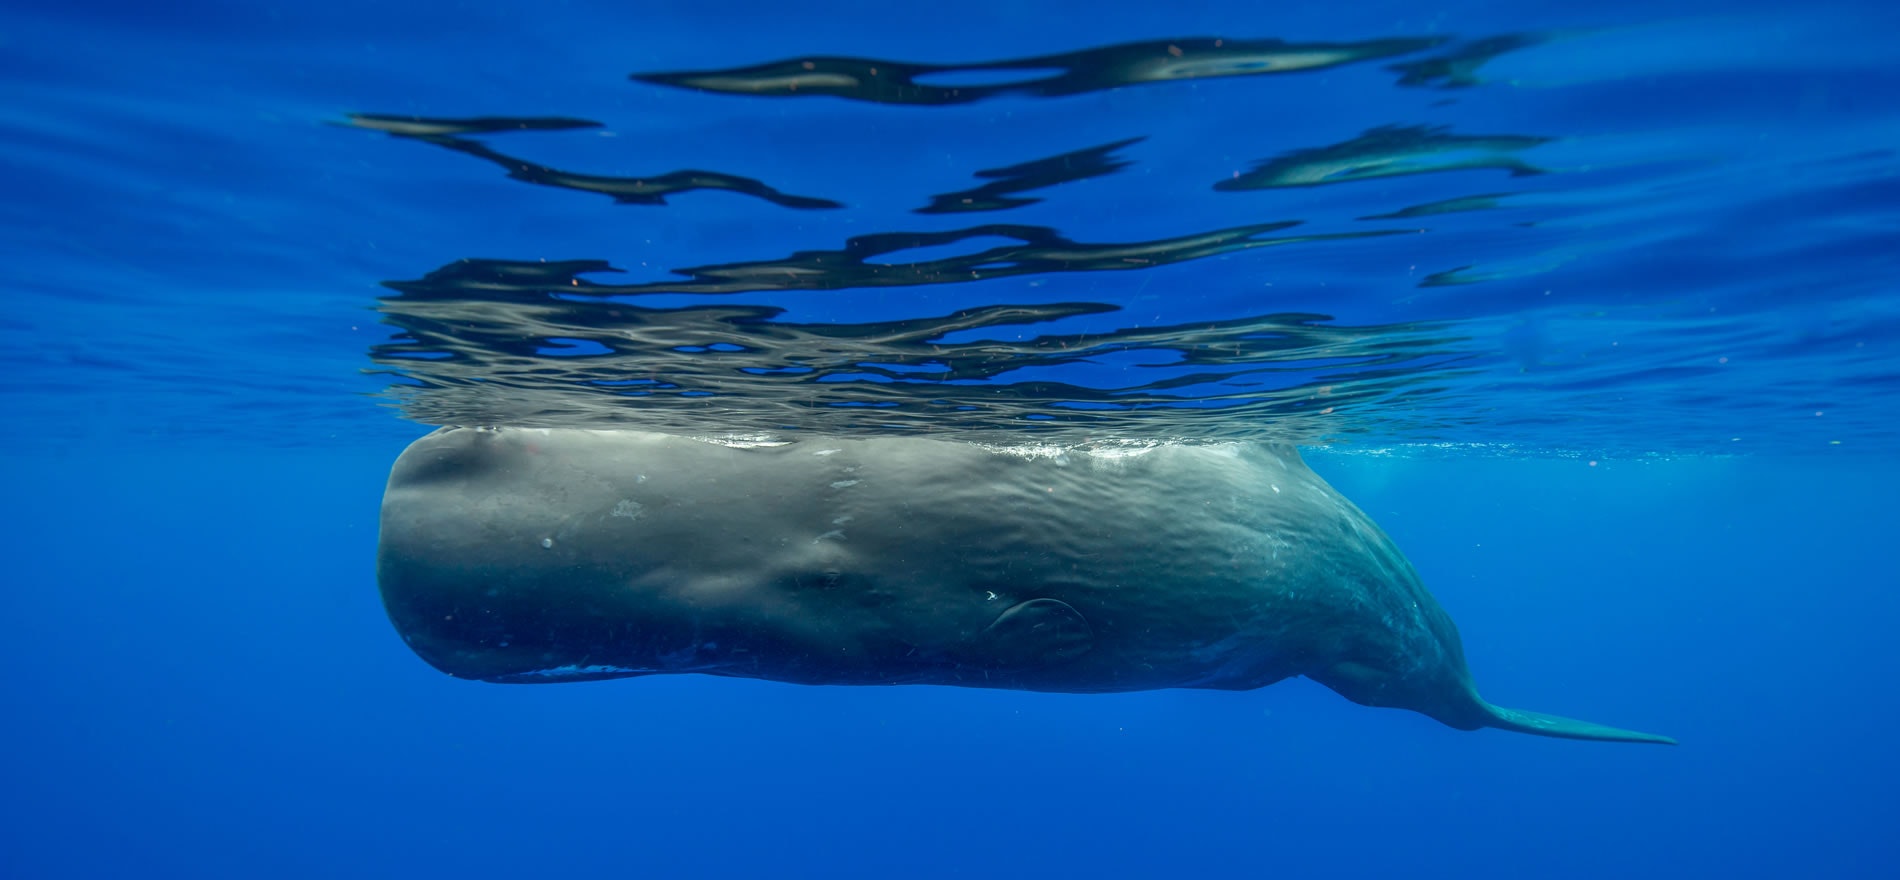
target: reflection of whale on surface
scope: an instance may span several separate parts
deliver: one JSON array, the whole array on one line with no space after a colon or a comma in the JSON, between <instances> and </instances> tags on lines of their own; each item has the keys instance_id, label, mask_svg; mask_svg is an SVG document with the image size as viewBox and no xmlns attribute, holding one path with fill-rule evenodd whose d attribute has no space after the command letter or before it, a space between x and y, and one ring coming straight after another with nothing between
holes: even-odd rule
<instances>
[{"instance_id":1,"label":"reflection of whale on surface","mask_svg":"<svg viewBox=\"0 0 1900 880\"><path fill-rule=\"evenodd\" d=\"M1034 455L925 438L817 439L747 448L662 434L518 429L442 429L416 442L396 461L383 505L378 571L385 606L404 640L424 659L452 676L506 682L556 681L691 672L816 684L928 683L1068 692L1103 692L1175 687L1249 689L1304 674L1362 704L1413 709L1459 729L1490 727L1581 739L1670 742L1667 738L1490 705L1473 689L1455 628L1387 536L1284 447L1172 445L1107 454Z\"/></svg>"},{"instance_id":2,"label":"reflection of whale on surface","mask_svg":"<svg viewBox=\"0 0 1900 880\"><path fill-rule=\"evenodd\" d=\"M663 72L631 75L637 81L711 92L776 97L823 95L880 103L924 105L960 104L1003 95L1059 97L1142 83L1316 70L1423 50L1444 42L1439 38L1398 38L1346 43L1291 43L1275 39L1187 38L1112 45L1059 54L968 64L946 65L846 57L807 57L723 70ZM998 83L998 74L1018 74ZM958 79L979 79L965 84L951 84ZM942 80L941 84L921 81L930 78Z\"/></svg>"},{"instance_id":3,"label":"reflection of whale on surface","mask_svg":"<svg viewBox=\"0 0 1900 880\"><path fill-rule=\"evenodd\" d=\"M604 260L460 260L418 279L384 282L395 294L381 298L378 310L395 335L370 347L370 356L392 380L383 395L413 421L429 424L645 429L689 436L751 431L849 435L925 432L941 437L1032 434L1041 442L1077 444L1092 436L1152 435L1209 440L1340 438L1366 432L1362 419L1413 408L1464 371L1464 340L1429 322L1352 326L1315 313L1268 313L1229 319L1158 323L1104 302L994 303L878 320L830 320L746 302L663 304L615 295L581 276L615 270ZM1131 366L1092 372L1106 358Z\"/></svg>"},{"instance_id":4,"label":"reflection of whale on surface","mask_svg":"<svg viewBox=\"0 0 1900 880\"><path fill-rule=\"evenodd\" d=\"M1402 74L1398 85L1415 87L1435 85L1440 88L1451 89L1473 87L1483 82L1478 75L1478 70L1496 57L1511 52L1540 45L1553 39L1555 35L1550 33L1517 33L1480 39L1428 58L1390 65L1387 69Z\"/></svg>"},{"instance_id":5,"label":"reflection of whale on surface","mask_svg":"<svg viewBox=\"0 0 1900 880\"><path fill-rule=\"evenodd\" d=\"M350 114L350 125L383 131L397 137L425 142L488 161L505 169L509 178L537 185L603 194L622 204L665 205L665 196L693 190L722 190L747 195L793 209L829 209L843 207L840 203L826 199L786 194L758 180L720 172L689 169L639 177L605 176L565 171L515 158L479 142L456 135L531 130L546 131L600 126L596 122L558 118L525 118L487 117L472 119L437 119L366 114Z\"/></svg>"},{"instance_id":6,"label":"reflection of whale on surface","mask_svg":"<svg viewBox=\"0 0 1900 880\"><path fill-rule=\"evenodd\" d=\"M974 176L992 181L971 189L934 195L930 204L915 211L924 214L957 213L1003 210L1035 204L1042 199L1018 197L1014 194L1110 174L1132 163L1113 157L1116 151L1145 139L1137 137L1000 168L980 170Z\"/></svg>"},{"instance_id":7,"label":"reflection of whale on surface","mask_svg":"<svg viewBox=\"0 0 1900 880\"><path fill-rule=\"evenodd\" d=\"M1454 198L1409 206L1395 211L1359 217L1358 220L1382 220L1409 219L1457 213L1492 210L1502 207L1499 201L1513 194L1507 193L1488 193Z\"/></svg>"},{"instance_id":8,"label":"reflection of whale on surface","mask_svg":"<svg viewBox=\"0 0 1900 880\"><path fill-rule=\"evenodd\" d=\"M718 294L771 290L823 290L951 284L1059 272L1136 270L1259 248L1325 241L1340 241L1406 234L1402 229L1278 236L1267 235L1299 225L1299 221L1282 221L1227 228L1157 240L1105 243L1076 242L1048 227L1012 224L987 224L939 232L874 233L850 237L841 249L797 251L787 258L737 262L674 269L686 279L629 284L606 284L568 276L559 282L562 293L589 296L624 296L679 293ZM903 260L904 252L986 238L1014 239L1014 243L987 247L980 251L930 259ZM496 290L511 285L528 290L543 290L551 277L540 272L490 280ZM428 282L471 276L469 260L429 273ZM597 262L563 262L570 270L587 264L586 272L618 271ZM496 262L482 261L482 272ZM405 290L405 282L388 285Z\"/></svg>"},{"instance_id":9,"label":"reflection of whale on surface","mask_svg":"<svg viewBox=\"0 0 1900 880\"><path fill-rule=\"evenodd\" d=\"M555 131L603 127L598 121L566 117L481 117L451 118L362 113L352 113L346 115L350 126L381 131L399 137L417 138L450 137L461 135L523 131Z\"/></svg>"},{"instance_id":10,"label":"reflection of whale on surface","mask_svg":"<svg viewBox=\"0 0 1900 880\"><path fill-rule=\"evenodd\" d=\"M1256 163L1255 168L1214 184L1214 190L1227 191L1315 186L1376 178L1477 169L1503 169L1515 176L1538 175L1545 172L1509 154L1549 142L1549 138L1512 135L1454 135L1444 126L1383 126L1369 130L1357 138L1328 146L1298 150Z\"/></svg>"}]
</instances>

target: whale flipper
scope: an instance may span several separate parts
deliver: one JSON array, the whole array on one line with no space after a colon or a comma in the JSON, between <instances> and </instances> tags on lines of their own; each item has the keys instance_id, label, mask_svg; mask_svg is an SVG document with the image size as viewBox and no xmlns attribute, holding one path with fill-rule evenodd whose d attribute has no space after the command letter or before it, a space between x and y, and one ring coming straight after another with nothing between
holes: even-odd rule
<instances>
[{"instance_id":1,"label":"whale flipper","mask_svg":"<svg viewBox=\"0 0 1900 880\"><path fill-rule=\"evenodd\" d=\"M1093 630L1079 612L1067 603L1049 598L1040 598L1017 604L1007 609L976 637L969 654L982 665L1010 669L1028 668L1063 662L1085 654L1093 647Z\"/></svg>"},{"instance_id":2,"label":"whale flipper","mask_svg":"<svg viewBox=\"0 0 1900 880\"><path fill-rule=\"evenodd\" d=\"M1633 731L1555 715L1495 706L1478 698L1479 703L1489 716L1483 726L1544 736L1595 741L1654 743L1674 745L1678 742L1670 737Z\"/></svg>"}]
</instances>

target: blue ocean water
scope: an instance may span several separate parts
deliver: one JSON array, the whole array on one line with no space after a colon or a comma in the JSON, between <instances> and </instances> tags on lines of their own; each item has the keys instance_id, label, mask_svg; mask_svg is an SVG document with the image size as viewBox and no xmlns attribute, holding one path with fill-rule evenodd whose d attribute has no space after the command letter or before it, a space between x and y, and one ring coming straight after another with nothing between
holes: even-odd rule
<instances>
[{"instance_id":1,"label":"blue ocean water","mask_svg":"<svg viewBox=\"0 0 1900 880\"><path fill-rule=\"evenodd\" d=\"M0 13L0 209L6 546L0 782L0 876L1155 876L1276 871L1295 876L1888 876L1896 863L1890 625L1900 605L1888 552L1900 475L1900 72L1888 46L1897 8L1885 3L1175 4L374 4L8 4ZM925 434L1002 443L1286 440L1398 541L1460 627L1478 684L1495 701L1677 736L1673 750L1454 731L1413 713L1362 708L1304 680L1244 693L1187 691L1081 696L927 688L818 688L693 676L520 688L454 681L415 659L384 618L373 577L378 503L391 460L431 423L648 427L693 434Z\"/></svg>"}]
</instances>

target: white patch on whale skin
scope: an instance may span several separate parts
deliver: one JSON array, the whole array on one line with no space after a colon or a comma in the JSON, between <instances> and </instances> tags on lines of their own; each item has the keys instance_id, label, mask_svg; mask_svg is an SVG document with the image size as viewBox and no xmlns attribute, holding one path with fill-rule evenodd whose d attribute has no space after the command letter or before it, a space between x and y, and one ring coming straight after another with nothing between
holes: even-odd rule
<instances>
[{"instance_id":1,"label":"white patch on whale skin","mask_svg":"<svg viewBox=\"0 0 1900 880\"><path fill-rule=\"evenodd\" d=\"M637 519L642 515L643 505L631 499L623 499L617 503L611 513L612 517L626 518L632 520Z\"/></svg>"},{"instance_id":2,"label":"white patch on whale skin","mask_svg":"<svg viewBox=\"0 0 1900 880\"><path fill-rule=\"evenodd\" d=\"M813 452L812 455L817 456L827 456L835 454L843 450L836 448L828 448L819 450Z\"/></svg>"},{"instance_id":3,"label":"white patch on whale skin","mask_svg":"<svg viewBox=\"0 0 1900 880\"><path fill-rule=\"evenodd\" d=\"M845 533L841 530L834 529L819 535L810 542L815 545L825 540L830 539L845 540Z\"/></svg>"},{"instance_id":4,"label":"white patch on whale skin","mask_svg":"<svg viewBox=\"0 0 1900 880\"><path fill-rule=\"evenodd\" d=\"M852 521L854 517L850 515L845 515L834 519L831 521L833 525L843 525Z\"/></svg>"},{"instance_id":5,"label":"white patch on whale skin","mask_svg":"<svg viewBox=\"0 0 1900 880\"><path fill-rule=\"evenodd\" d=\"M834 489L842 489L857 485L861 480L852 479L833 482L829 485Z\"/></svg>"}]
</instances>

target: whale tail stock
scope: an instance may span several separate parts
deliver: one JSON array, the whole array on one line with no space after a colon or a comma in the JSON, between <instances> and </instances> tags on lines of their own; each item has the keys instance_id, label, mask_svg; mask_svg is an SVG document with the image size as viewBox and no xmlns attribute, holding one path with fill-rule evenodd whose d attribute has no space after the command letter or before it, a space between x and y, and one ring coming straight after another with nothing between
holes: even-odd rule
<instances>
[{"instance_id":1,"label":"whale tail stock","mask_svg":"<svg viewBox=\"0 0 1900 880\"><path fill-rule=\"evenodd\" d=\"M1429 675L1413 679L1388 675L1372 665L1346 660L1307 675L1350 700L1368 706L1409 709L1426 715L1458 730L1475 730L1487 727L1549 737L1596 741L1677 744L1673 738L1623 729L1559 716L1496 706L1481 698L1464 669L1461 657L1456 657L1457 664L1448 670L1441 666L1441 675Z\"/></svg>"},{"instance_id":2,"label":"whale tail stock","mask_svg":"<svg viewBox=\"0 0 1900 880\"><path fill-rule=\"evenodd\" d=\"M1670 737L1629 730L1548 714L1500 707L1486 702L1473 691L1472 695L1483 714L1479 721L1482 726L1543 736L1595 741L1651 743L1673 745L1678 742Z\"/></svg>"}]
</instances>

